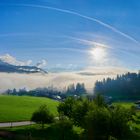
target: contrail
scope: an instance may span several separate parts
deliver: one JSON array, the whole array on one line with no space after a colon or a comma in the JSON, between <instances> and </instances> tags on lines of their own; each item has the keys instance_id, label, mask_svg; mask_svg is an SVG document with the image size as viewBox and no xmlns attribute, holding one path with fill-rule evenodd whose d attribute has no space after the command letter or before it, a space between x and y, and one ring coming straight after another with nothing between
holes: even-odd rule
<instances>
[{"instance_id":1,"label":"contrail","mask_svg":"<svg viewBox=\"0 0 140 140\"><path fill-rule=\"evenodd\" d=\"M103 48L104 48L116 51L117 50L119 50L120 53L122 53L135 56L135 57L140 58L140 56L135 55L134 52L130 51L132 52L130 52L127 50L121 48L117 49L109 46L105 44L97 42L84 39L72 37L70 37L68 38L75 40L80 42L78 43L82 43L90 46L92 45L95 46L99 46Z\"/></svg>"},{"instance_id":2,"label":"contrail","mask_svg":"<svg viewBox=\"0 0 140 140\"><path fill-rule=\"evenodd\" d=\"M9 5L20 6L28 7L39 8L48 9L64 13L66 13L78 16L79 17L92 21L93 21L111 30L116 33L117 33L126 38L134 42L139 45L140 45L140 42L136 40L136 39L129 35L123 32L108 24L103 22L102 21L95 18L84 15L74 11L63 9L58 8L54 7L46 6L39 5L29 4L11 4Z\"/></svg>"},{"instance_id":3,"label":"contrail","mask_svg":"<svg viewBox=\"0 0 140 140\"><path fill-rule=\"evenodd\" d=\"M40 51L49 51L47 50L51 51L52 49L52 51L55 50L63 50L76 52L83 53L89 53L89 51L80 49L72 48L60 47L62 48L58 47L60 48L43 48L33 49L37 51L38 51L42 50Z\"/></svg>"}]
</instances>

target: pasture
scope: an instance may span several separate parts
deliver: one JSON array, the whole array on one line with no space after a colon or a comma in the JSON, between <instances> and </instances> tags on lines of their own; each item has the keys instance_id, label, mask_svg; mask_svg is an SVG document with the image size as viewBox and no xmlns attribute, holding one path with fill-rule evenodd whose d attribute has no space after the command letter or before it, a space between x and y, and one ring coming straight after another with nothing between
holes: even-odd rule
<instances>
[{"instance_id":1,"label":"pasture","mask_svg":"<svg viewBox=\"0 0 140 140\"><path fill-rule=\"evenodd\" d=\"M40 108L38 107L44 104L47 105L50 110L52 114L57 115L57 107L59 103L58 101L55 101L51 99L40 97L21 96L5 96L1 95L0 98L0 122L20 121L30 120L31 117L33 112L37 109Z\"/></svg>"}]
</instances>

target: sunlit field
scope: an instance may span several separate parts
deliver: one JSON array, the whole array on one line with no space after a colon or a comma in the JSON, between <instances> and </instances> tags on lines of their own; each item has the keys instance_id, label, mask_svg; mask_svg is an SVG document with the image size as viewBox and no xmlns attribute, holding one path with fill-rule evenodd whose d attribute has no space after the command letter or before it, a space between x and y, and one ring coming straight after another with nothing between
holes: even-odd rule
<instances>
[{"instance_id":1,"label":"sunlit field","mask_svg":"<svg viewBox=\"0 0 140 140\"><path fill-rule=\"evenodd\" d=\"M59 102L46 98L35 97L21 96L23 97L13 96L0 96L0 122L18 121L30 120L32 113L41 105L42 105L46 104L52 113L55 115L57 114L57 106L59 103Z\"/></svg>"}]
</instances>

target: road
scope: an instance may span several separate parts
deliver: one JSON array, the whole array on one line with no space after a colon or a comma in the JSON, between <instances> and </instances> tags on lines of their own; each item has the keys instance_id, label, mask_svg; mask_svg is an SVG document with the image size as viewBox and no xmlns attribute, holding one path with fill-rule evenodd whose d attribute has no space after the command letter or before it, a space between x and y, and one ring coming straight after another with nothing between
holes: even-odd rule
<instances>
[{"instance_id":1,"label":"road","mask_svg":"<svg viewBox=\"0 0 140 140\"><path fill-rule=\"evenodd\" d=\"M35 122L27 121L21 121L19 122L6 122L0 123L0 128L5 127L9 127L22 126L28 125L35 124ZM55 117L55 120L58 120L59 118L60 117Z\"/></svg>"},{"instance_id":2,"label":"road","mask_svg":"<svg viewBox=\"0 0 140 140\"><path fill-rule=\"evenodd\" d=\"M23 121L21 122L10 122L0 123L0 128L5 127L9 127L22 126L33 124L35 123L33 122L27 121Z\"/></svg>"}]
</instances>

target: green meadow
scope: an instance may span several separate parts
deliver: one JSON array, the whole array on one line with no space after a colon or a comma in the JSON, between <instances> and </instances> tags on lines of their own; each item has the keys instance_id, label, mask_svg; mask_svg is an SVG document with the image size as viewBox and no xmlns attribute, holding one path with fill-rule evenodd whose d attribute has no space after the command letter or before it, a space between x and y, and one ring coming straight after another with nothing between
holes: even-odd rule
<instances>
[{"instance_id":1,"label":"green meadow","mask_svg":"<svg viewBox=\"0 0 140 140\"><path fill-rule=\"evenodd\" d=\"M21 96L5 96L1 95L0 98L0 122L18 121L21 121L30 120L31 117L33 112L41 106L41 105L46 104L50 110L52 114L57 115L57 107L59 103L58 101L55 101L51 99L40 97Z\"/></svg>"},{"instance_id":2,"label":"green meadow","mask_svg":"<svg viewBox=\"0 0 140 140\"><path fill-rule=\"evenodd\" d=\"M115 105L120 105L126 108L131 108L132 106L136 106L134 102L116 102L112 104Z\"/></svg>"}]
</instances>

